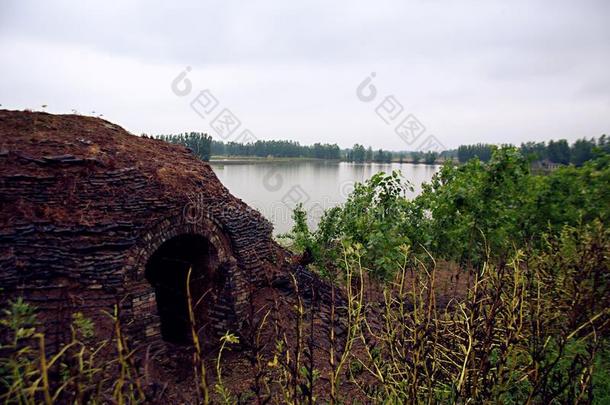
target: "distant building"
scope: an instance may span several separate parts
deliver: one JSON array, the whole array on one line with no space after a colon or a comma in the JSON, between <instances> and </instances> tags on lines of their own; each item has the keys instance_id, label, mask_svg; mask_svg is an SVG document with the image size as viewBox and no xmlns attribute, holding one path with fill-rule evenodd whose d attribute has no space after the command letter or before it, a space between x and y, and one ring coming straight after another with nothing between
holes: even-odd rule
<instances>
[{"instance_id":1,"label":"distant building","mask_svg":"<svg viewBox=\"0 0 610 405\"><path fill-rule=\"evenodd\" d=\"M532 169L536 170L547 171L552 171L558 168L563 166L562 164L556 163L553 162L548 159L545 159L540 161L536 161L532 163Z\"/></svg>"}]
</instances>

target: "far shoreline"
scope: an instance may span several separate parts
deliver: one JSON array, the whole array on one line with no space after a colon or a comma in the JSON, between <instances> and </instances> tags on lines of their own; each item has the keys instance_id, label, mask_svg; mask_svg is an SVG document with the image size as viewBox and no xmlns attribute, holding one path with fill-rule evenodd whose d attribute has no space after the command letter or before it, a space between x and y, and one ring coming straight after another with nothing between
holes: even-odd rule
<instances>
[{"instance_id":1,"label":"far shoreline","mask_svg":"<svg viewBox=\"0 0 610 405\"><path fill-rule=\"evenodd\" d=\"M395 160L391 162L352 162L336 159L323 159L303 157L266 157L244 156L212 156L208 163L211 164L225 164L229 165L234 164L253 164L276 163L312 162L318 162L341 163L341 162L363 164L383 164L398 163L420 165L439 165L444 163L444 161L439 161L432 163L419 162L415 163L408 159L404 159L402 162Z\"/></svg>"}]
</instances>

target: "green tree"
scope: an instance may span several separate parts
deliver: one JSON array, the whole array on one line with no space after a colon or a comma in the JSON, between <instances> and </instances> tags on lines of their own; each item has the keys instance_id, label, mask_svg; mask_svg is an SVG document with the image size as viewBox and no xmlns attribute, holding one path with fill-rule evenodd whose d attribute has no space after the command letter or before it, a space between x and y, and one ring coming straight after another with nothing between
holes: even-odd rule
<instances>
[{"instance_id":1,"label":"green tree","mask_svg":"<svg viewBox=\"0 0 610 405\"><path fill-rule=\"evenodd\" d=\"M587 161L591 160L594 156L595 140L579 139L572 145L570 154L571 162L577 166L581 166Z\"/></svg>"},{"instance_id":2,"label":"green tree","mask_svg":"<svg viewBox=\"0 0 610 405\"><path fill-rule=\"evenodd\" d=\"M355 144L352 149L352 158L354 162L360 163L365 162L366 156L366 152L364 146L357 144Z\"/></svg>"},{"instance_id":3,"label":"green tree","mask_svg":"<svg viewBox=\"0 0 610 405\"><path fill-rule=\"evenodd\" d=\"M367 149L366 153L366 157L365 158L366 162L372 162L373 160L373 151L371 146L370 145Z\"/></svg>"},{"instance_id":4,"label":"green tree","mask_svg":"<svg viewBox=\"0 0 610 405\"><path fill-rule=\"evenodd\" d=\"M438 153L429 151L424 154L424 162L427 164L434 164L436 161L438 157Z\"/></svg>"},{"instance_id":5,"label":"green tree","mask_svg":"<svg viewBox=\"0 0 610 405\"><path fill-rule=\"evenodd\" d=\"M547 149L547 154L550 161L555 163L562 164L566 165L570 163L570 148L567 141L564 139L556 141L549 141Z\"/></svg>"},{"instance_id":6,"label":"green tree","mask_svg":"<svg viewBox=\"0 0 610 405\"><path fill-rule=\"evenodd\" d=\"M192 150L195 155L205 161L209 161L211 154L212 139L209 135L202 133L193 132L174 135L159 135L155 137L169 143L178 144L185 146Z\"/></svg>"},{"instance_id":7,"label":"green tree","mask_svg":"<svg viewBox=\"0 0 610 405\"><path fill-rule=\"evenodd\" d=\"M474 145L462 145L458 147L457 154L458 159L460 163L464 163L471 159L475 158L475 157L484 162L486 162L490 160L494 146L492 145L479 143Z\"/></svg>"}]
</instances>

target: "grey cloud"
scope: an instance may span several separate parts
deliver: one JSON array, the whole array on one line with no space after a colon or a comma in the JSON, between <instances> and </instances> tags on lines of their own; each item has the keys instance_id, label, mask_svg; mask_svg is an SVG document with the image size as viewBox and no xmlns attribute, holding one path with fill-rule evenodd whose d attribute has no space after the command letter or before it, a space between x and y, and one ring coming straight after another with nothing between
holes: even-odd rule
<instances>
[{"instance_id":1,"label":"grey cloud","mask_svg":"<svg viewBox=\"0 0 610 405\"><path fill-rule=\"evenodd\" d=\"M0 2L0 52L14 54L25 60L1 65L0 97L4 104L22 108L25 101L54 95L56 105L86 104L97 97L100 105L124 105L123 94L109 95L110 88L134 93L139 102L131 111L116 107L116 118L148 132L176 130L199 123L172 105L158 122L159 110L142 117L135 112L177 102L168 91L162 92L175 74L186 65L193 66L197 85L213 88L228 106L239 109L260 137L290 137L306 142L321 140L339 143L344 146L359 142L399 149L402 143L377 121L371 107L364 106L353 96L355 87L370 71L378 71L380 93L396 95L407 108L427 122L426 126L451 146L464 142L510 142L515 134L532 133L532 137L593 136L609 130L608 89L604 68L610 61L610 1L392 1L358 2L206 1L163 2L159 1L8 1ZM540 103L535 123L530 116L523 100ZM61 89L44 76L47 63ZM458 112L468 117L469 130L462 127ZM47 49L45 61L35 58L40 49ZM94 87L97 82L106 83L108 91ZM557 118L572 107L573 116ZM527 121L514 122L519 115L528 117ZM514 131L506 130L507 125L520 126Z\"/></svg>"}]
</instances>

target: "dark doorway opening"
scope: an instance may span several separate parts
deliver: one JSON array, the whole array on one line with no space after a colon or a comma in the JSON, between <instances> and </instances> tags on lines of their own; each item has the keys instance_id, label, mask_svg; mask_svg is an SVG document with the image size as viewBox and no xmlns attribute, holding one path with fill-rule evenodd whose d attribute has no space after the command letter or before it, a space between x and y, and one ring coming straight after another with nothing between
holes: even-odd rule
<instances>
[{"instance_id":1,"label":"dark doorway opening","mask_svg":"<svg viewBox=\"0 0 610 405\"><path fill-rule=\"evenodd\" d=\"M187 290L186 286L189 269L191 269L190 285L191 303L195 315L196 329L207 319L206 291L210 290L216 254L213 246L203 236L187 234L175 237L163 243L150 258L146 265L145 274L147 279L155 289L157 307L161 322L161 335L164 340L176 344L190 344L192 340L191 323L189 317Z\"/></svg>"}]
</instances>

